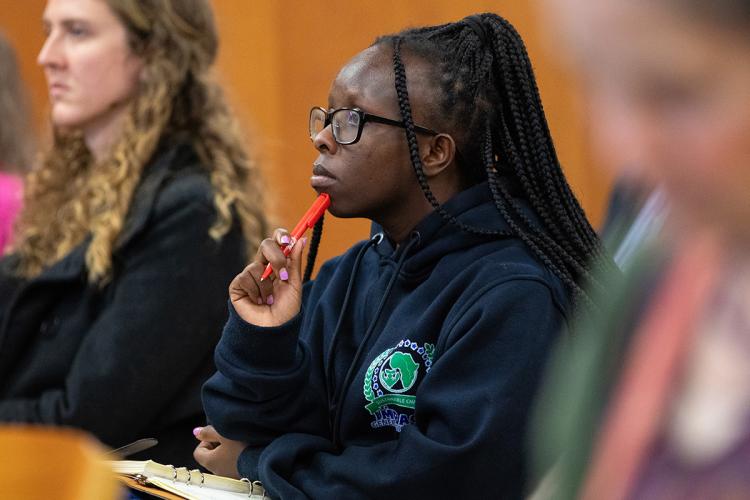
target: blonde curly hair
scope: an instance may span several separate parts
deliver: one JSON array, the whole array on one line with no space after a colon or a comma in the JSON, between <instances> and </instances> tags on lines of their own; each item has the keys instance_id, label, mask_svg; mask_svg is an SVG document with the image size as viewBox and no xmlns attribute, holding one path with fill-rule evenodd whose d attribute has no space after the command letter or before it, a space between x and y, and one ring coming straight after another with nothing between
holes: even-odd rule
<instances>
[{"instance_id":1,"label":"blonde curly hair","mask_svg":"<svg viewBox=\"0 0 750 500\"><path fill-rule=\"evenodd\" d=\"M218 37L210 5L207 0L105 0L127 29L131 50L144 60L143 72L120 137L106 160L96 166L80 132L55 130L53 144L40 166L27 177L25 196L26 207L19 220L16 253L19 257L18 274L27 277L36 276L90 236L85 258L89 282L104 284L111 278L112 254L116 240L123 228L134 193L146 166L162 138L174 134L187 135L210 175L217 217L208 234L217 241L231 229L235 214L239 219L251 255L270 226L263 213L262 182L259 168L248 158L237 122L227 106L223 93L208 71L217 55Z\"/></svg>"}]
</instances>

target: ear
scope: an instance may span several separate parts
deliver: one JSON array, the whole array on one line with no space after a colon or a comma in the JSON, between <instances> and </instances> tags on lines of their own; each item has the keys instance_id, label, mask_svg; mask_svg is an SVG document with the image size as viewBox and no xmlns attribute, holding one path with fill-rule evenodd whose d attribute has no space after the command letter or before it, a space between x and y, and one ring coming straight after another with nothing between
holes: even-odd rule
<instances>
[{"instance_id":1,"label":"ear","mask_svg":"<svg viewBox=\"0 0 750 500\"><path fill-rule=\"evenodd\" d=\"M448 134L441 133L430 137L428 140L423 141L420 146L420 151L423 167L425 174L428 178L434 177L440 174L454 162L456 151L456 147L454 139Z\"/></svg>"}]
</instances>

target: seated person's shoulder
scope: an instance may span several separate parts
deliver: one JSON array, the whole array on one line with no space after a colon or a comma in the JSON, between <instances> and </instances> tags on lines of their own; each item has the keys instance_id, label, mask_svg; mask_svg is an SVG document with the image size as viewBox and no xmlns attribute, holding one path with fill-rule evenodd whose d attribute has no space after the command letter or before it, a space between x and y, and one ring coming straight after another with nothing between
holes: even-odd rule
<instances>
[{"instance_id":1,"label":"seated person's shoulder","mask_svg":"<svg viewBox=\"0 0 750 500\"><path fill-rule=\"evenodd\" d=\"M497 287L506 290L516 285L521 286L525 289L535 289L540 294L549 295L556 303L565 304L569 302L569 293L561 279L557 276L525 245L519 241L511 241L506 244L498 245L495 250L487 253L476 263L482 273L474 273L476 284Z\"/></svg>"},{"instance_id":2,"label":"seated person's shoulder","mask_svg":"<svg viewBox=\"0 0 750 500\"><path fill-rule=\"evenodd\" d=\"M165 180L156 198L157 208L164 210L188 204L198 204L213 208L215 192L207 171L200 163L192 164L171 171Z\"/></svg>"},{"instance_id":3,"label":"seated person's shoulder","mask_svg":"<svg viewBox=\"0 0 750 500\"><path fill-rule=\"evenodd\" d=\"M190 206L203 206L208 209L213 209L214 190L210 177L209 171L189 141L180 136L165 140L152 161L146 168L137 195L141 202L154 203L154 209L158 212L169 212L181 207Z\"/></svg>"},{"instance_id":4,"label":"seated person's shoulder","mask_svg":"<svg viewBox=\"0 0 750 500\"><path fill-rule=\"evenodd\" d=\"M509 279L537 279L543 281L560 281L536 255L522 242L514 239L495 246L491 251L485 253L478 264L487 268L486 277L490 279L504 280Z\"/></svg>"}]
</instances>

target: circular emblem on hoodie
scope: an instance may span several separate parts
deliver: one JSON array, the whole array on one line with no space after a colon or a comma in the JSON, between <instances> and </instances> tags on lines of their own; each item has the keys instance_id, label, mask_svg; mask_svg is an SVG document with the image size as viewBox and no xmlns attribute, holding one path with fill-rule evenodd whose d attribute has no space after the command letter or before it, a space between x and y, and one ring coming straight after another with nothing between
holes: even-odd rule
<instances>
[{"instance_id":1,"label":"circular emblem on hoodie","mask_svg":"<svg viewBox=\"0 0 750 500\"><path fill-rule=\"evenodd\" d=\"M405 338L395 347L387 349L373 360L365 374L364 387L364 397L369 402L364 408L375 418L371 424L372 428L393 427L400 433L404 426L414 423L415 394L418 380L430 370L434 354L434 344L427 343L420 345Z\"/></svg>"}]
</instances>

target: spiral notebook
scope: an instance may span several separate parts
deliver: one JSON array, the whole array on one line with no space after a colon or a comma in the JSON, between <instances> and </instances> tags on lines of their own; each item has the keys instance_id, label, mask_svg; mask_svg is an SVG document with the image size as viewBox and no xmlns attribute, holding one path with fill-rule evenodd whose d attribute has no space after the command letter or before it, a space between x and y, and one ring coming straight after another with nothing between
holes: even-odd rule
<instances>
[{"instance_id":1,"label":"spiral notebook","mask_svg":"<svg viewBox=\"0 0 750 500\"><path fill-rule=\"evenodd\" d=\"M189 470L184 467L175 467L171 465L163 465L153 461L140 461L123 460L119 461L111 461L110 465L113 471L127 480L123 481L130 487L148 492L158 497L158 493L154 492L154 488L170 493L171 497L166 495L161 498L177 498L189 500L259 500L268 499L265 490L258 481L252 482L246 479L238 480L206 473L196 470Z\"/></svg>"}]
</instances>

